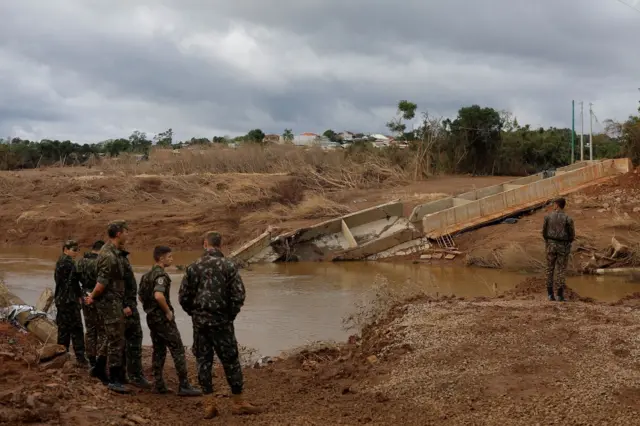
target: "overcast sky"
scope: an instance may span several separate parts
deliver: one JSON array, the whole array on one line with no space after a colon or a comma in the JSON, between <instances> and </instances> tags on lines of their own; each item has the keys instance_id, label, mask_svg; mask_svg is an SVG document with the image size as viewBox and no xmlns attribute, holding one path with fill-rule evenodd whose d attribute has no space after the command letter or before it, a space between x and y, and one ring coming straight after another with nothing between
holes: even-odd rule
<instances>
[{"instance_id":1,"label":"overcast sky","mask_svg":"<svg viewBox=\"0 0 640 426\"><path fill-rule=\"evenodd\" d=\"M156 0L0 0L0 135L40 139L45 137L90 142L129 135L135 128L152 134L172 127L178 139L244 134L253 127L277 134L290 127L296 133L327 130L383 131L399 99L409 99L434 115L454 116L459 107L475 103L513 112L521 124L567 126L571 124L571 99L592 101L598 119L624 119L638 107L640 80L640 13L614 0ZM578 106L575 126L580 127Z\"/></svg>"}]
</instances>

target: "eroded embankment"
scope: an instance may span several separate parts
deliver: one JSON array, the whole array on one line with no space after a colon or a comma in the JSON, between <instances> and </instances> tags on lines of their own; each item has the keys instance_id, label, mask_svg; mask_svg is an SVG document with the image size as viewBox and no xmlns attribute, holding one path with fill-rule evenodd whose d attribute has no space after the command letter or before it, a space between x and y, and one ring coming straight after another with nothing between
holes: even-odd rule
<instances>
[{"instance_id":1,"label":"eroded embankment","mask_svg":"<svg viewBox=\"0 0 640 426\"><path fill-rule=\"evenodd\" d=\"M498 299L461 300L454 297L433 299L416 294L408 301L393 305L389 311L380 300L359 319L373 322L365 326L361 336L345 344L295 351L287 358L261 368L245 370L248 398L264 407L265 413L244 419L229 415L228 392L221 370L217 370L216 385L223 414L220 419L206 422L200 419L201 399L181 399L173 395L160 396L142 392L131 396L115 396L70 365L42 372L34 365L28 366L30 345L37 345L5 324L1 329L0 421L21 424L32 422L72 425L143 424L156 425L243 424L247 425L360 424L452 424L526 425L535 424L633 424L640 411L640 371L635 360L640 350L638 334L639 312L634 308L639 297L631 296L615 304L594 303L568 291L570 303L552 303L544 300L544 283L539 279L529 279ZM175 389L175 375L170 360L165 373ZM150 361L148 348L143 359L148 372ZM190 372L194 372L193 359L189 359Z\"/></svg>"},{"instance_id":2,"label":"eroded embankment","mask_svg":"<svg viewBox=\"0 0 640 426\"><path fill-rule=\"evenodd\" d=\"M576 237L568 269L570 273L581 273L587 270L604 267L629 267L640 266L640 168L635 171L571 195L567 196L567 213L574 218ZM522 217L514 224L503 223L468 232L455 237L455 241L460 250L465 253L464 260L467 265L472 266L503 269L513 271L543 272L546 264L546 255L541 233L544 217L549 211L542 210ZM626 252L612 258L612 238L627 248Z\"/></svg>"}]
</instances>

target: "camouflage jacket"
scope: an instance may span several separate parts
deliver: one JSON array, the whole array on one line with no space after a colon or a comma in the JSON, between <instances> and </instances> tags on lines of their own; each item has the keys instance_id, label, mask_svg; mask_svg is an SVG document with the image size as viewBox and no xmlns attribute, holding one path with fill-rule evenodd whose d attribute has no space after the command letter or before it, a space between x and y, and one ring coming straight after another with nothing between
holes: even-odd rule
<instances>
[{"instance_id":1,"label":"camouflage jacket","mask_svg":"<svg viewBox=\"0 0 640 426\"><path fill-rule=\"evenodd\" d=\"M125 287L125 281L127 277L125 261L128 263L126 257L121 256L120 251L112 242L107 242L99 252L97 260L97 282L105 286L105 290L99 297L112 300L119 299L124 299Z\"/></svg>"},{"instance_id":2,"label":"camouflage jacket","mask_svg":"<svg viewBox=\"0 0 640 426\"><path fill-rule=\"evenodd\" d=\"M77 279L73 279L76 275L74 262L72 258L66 254L62 254L57 261L55 268L54 277L55 285L54 300L56 305L75 304L81 303L79 300L82 296L82 292Z\"/></svg>"},{"instance_id":3,"label":"camouflage jacket","mask_svg":"<svg viewBox=\"0 0 640 426\"><path fill-rule=\"evenodd\" d=\"M544 240L551 243L562 243L569 244L573 242L575 238L575 229L573 220L563 211L554 211L545 217L542 232Z\"/></svg>"},{"instance_id":4,"label":"camouflage jacket","mask_svg":"<svg viewBox=\"0 0 640 426\"><path fill-rule=\"evenodd\" d=\"M245 288L235 263L225 258L223 254L217 249L209 249L197 260L186 268L179 292L179 303L187 314L192 317L194 325L200 324L217 325L233 322L243 306L245 298Z\"/></svg>"},{"instance_id":5,"label":"camouflage jacket","mask_svg":"<svg viewBox=\"0 0 640 426\"><path fill-rule=\"evenodd\" d=\"M164 320L165 315L155 298L155 293L160 292L164 294L167 303L171 311L175 311L170 302L170 296L171 280L169 276L162 267L155 265L151 270L142 276L138 292L141 301L148 320Z\"/></svg>"},{"instance_id":6,"label":"camouflage jacket","mask_svg":"<svg viewBox=\"0 0 640 426\"><path fill-rule=\"evenodd\" d=\"M137 299L138 287L134 272L128 258L129 252L124 250L120 250L119 255L124 268L125 281L124 296L124 307L128 307L132 309L137 309Z\"/></svg>"},{"instance_id":7,"label":"camouflage jacket","mask_svg":"<svg viewBox=\"0 0 640 426\"><path fill-rule=\"evenodd\" d=\"M75 267L76 276L74 279L78 280L81 285L84 292L89 293L94 289L97 281L97 263L98 253L86 252L83 257L76 262L76 269Z\"/></svg>"}]
</instances>

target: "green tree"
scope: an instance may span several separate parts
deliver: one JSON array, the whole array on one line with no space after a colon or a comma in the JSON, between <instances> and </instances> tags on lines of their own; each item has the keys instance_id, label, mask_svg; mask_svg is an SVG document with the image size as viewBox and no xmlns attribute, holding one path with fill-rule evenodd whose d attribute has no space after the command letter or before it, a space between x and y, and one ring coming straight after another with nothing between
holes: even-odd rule
<instances>
[{"instance_id":1,"label":"green tree","mask_svg":"<svg viewBox=\"0 0 640 426\"><path fill-rule=\"evenodd\" d=\"M173 144L173 130L170 128L165 131L158 134L154 137L154 140L157 146L165 148L171 147Z\"/></svg>"},{"instance_id":2,"label":"green tree","mask_svg":"<svg viewBox=\"0 0 640 426\"><path fill-rule=\"evenodd\" d=\"M265 135L263 131L259 129L254 129L249 131L245 137L245 140L256 143L262 143L265 137Z\"/></svg>"},{"instance_id":3,"label":"green tree","mask_svg":"<svg viewBox=\"0 0 640 426\"><path fill-rule=\"evenodd\" d=\"M128 138L131 147L131 151L137 153L148 154L152 145L152 141L148 139L146 133L136 130Z\"/></svg>"},{"instance_id":4,"label":"green tree","mask_svg":"<svg viewBox=\"0 0 640 426\"><path fill-rule=\"evenodd\" d=\"M328 129L322 134L331 141L334 142L338 142L341 140L340 139L337 133L331 129Z\"/></svg>"},{"instance_id":5,"label":"green tree","mask_svg":"<svg viewBox=\"0 0 640 426\"><path fill-rule=\"evenodd\" d=\"M392 132L397 135L398 138L405 139L406 125L405 121L409 121L415 118L417 108L417 104L406 100L402 100L398 102L397 111L397 116L386 124L386 127Z\"/></svg>"},{"instance_id":6,"label":"green tree","mask_svg":"<svg viewBox=\"0 0 640 426\"><path fill-rule=\"evenodd\" d=\"M292 142L294 139L294 134L292 130L293 129L285 129L282 135L284 141L287 142Z\"/></svg>"}]
</instances>

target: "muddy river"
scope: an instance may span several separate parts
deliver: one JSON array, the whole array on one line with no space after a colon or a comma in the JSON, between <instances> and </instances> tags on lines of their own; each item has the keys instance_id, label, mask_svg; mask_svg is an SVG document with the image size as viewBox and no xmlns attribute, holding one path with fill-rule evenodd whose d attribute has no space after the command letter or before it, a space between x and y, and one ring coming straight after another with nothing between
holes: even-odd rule
<instances>
[{"instance_id":1,"label":"muddy river","mask_svg":"<svg viewBox=\"0 0 640 426\"><path fill-rule=\"evenodd\" d=\"M384 279L392 288L401 290L405 286L420 286L425 292L435 295L455 295L464 297L487 296L511 289L526 276L493 270L430 266L424 264L347 262L343 263L302 263L255 265L241 273L248 293L245 306L235 323L240 344L256 349L260 355L275 355L283 351L317 340L345 340L349 333L343 326L343 318L355 312L357 305L372 297L374 284ZM28 303L34 304L45 287L53 287L53 270L59 251L39 248L27 249L0 249L0 273L11 290ZM613 301L638 290L638 285L617 278L577 277L569 280L569 285L582 295L599 300ZM171 267L172 287L172 299L184 344L188 346L192 345L192 331L190 318L185 315L176 300L182 273ZM152 262L148 253L133 253L130 258L138 278L149 269ZM177 264L188 264L199 256L199 252L178 252L173 254ZM143 313L145 344L150 344Z\"/></svg>"}]
</instances>

